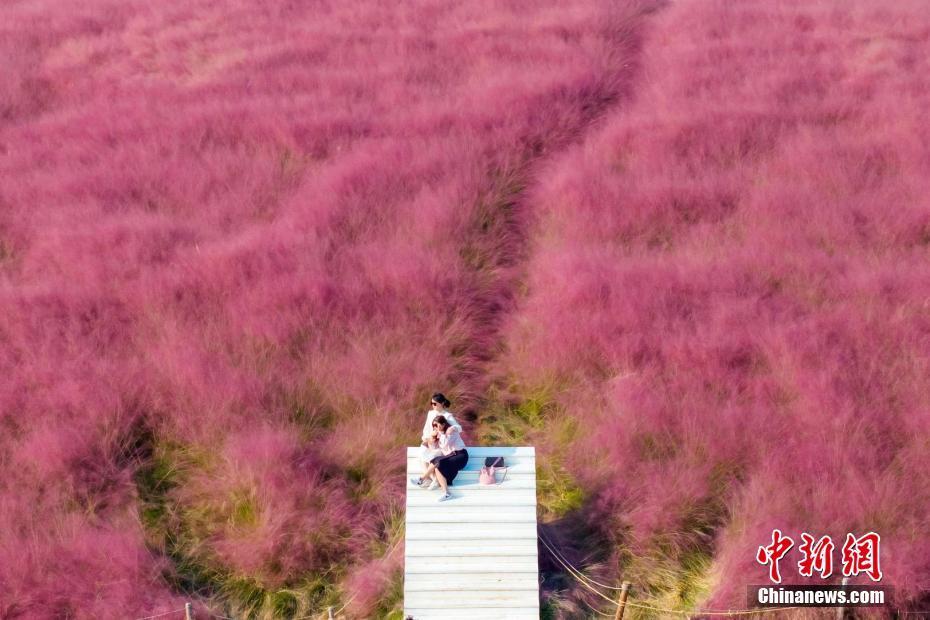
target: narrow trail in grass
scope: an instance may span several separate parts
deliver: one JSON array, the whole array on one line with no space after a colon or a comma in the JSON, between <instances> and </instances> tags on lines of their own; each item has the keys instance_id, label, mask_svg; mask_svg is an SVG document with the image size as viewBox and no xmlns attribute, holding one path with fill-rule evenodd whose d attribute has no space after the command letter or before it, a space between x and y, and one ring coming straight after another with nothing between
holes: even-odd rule
<instances>
[{"instance_id":1,"label":"narrow trail in grass","mask_svg":"<svg viewBox=\"0 0 930 620\"><path fill-rule=\"evenodd\" d=\"M524 281L526 261L531 251L535 181L546 173L547 165L568 148L581 142L601 118L630 99L633 94L643 39L650 17L666 5L665 0L644 0L610 6L601 35L604 53L599 74L585 77L573 88L554 93L554 105L532 105L531 109L543 111L529 120L516 148L510 153L498 155L476 200L469 234L462 241L461 255L472 276L462 297L469 301L462 317L467 327L454 354L458 362L451 383L459 386L458 410L468 419L474 421L479 410L488 403L491 386L505 378L489 367L505 347L501 332L503 324L516 308ZM567 120L552 112L567 106L575 113Z\"/></svg>"}]
</instances>

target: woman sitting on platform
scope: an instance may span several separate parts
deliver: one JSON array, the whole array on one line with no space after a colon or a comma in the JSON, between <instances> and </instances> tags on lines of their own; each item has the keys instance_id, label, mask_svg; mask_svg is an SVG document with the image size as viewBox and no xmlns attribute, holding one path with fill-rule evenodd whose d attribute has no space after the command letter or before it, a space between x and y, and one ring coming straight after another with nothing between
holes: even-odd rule
<instances>
[{"instance_id":1,"label":"woman sitting on platform","mask_svg":"<svg viewBox=\"0 0 930 620\"><path fill-rule=\"evenodd\" d=\"M437 393L432 396L430 403L430 409L427 413L425 423L423 428L421 448L419 457L422 464L423 472L422 476L425 479L431 461L436 457L442 455L437 443L430 446L431 440L435 439L437 434L433 426L433 421L437 415L441 415L454 427L461 433L462 429L461 425L457 423L452 412L447 409L452 403L441 393ZM431 491L438 483L434 481L430 486Z\"/></svg>"},{"instance_id":2,"label":"woman sitting on platform","mask_svg":"<svg viewBox=\"0 0 930 620\"><path fill-rule=\"evenodd\" d=\"M452 484L459 471L463 469L468 461L468 455L465 444L458 429L450 424L448 420L442 415L437 415L431 423L437 434L438 446L443 455L433 458L423 477L410 479L413 484L422 487L425 481L432 478L437 481L443 492L438 501L442 502L452 498L448 488Z\"/></svg>"}]
</instances>

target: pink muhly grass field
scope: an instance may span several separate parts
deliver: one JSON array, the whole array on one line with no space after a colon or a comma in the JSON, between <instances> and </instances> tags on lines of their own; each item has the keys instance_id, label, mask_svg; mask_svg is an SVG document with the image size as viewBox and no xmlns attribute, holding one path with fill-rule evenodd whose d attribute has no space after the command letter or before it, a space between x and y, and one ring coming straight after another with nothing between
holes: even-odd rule
<instances>
[{"instance_id":1,"label":"pink muhly grass field","mask_svg":"<svg viewBox=\"0 0 930 620\"><path fill-rule=\"evenodd\" d=\"M449 394L471 438L492 437L539 401L544 419L507 440L538 446L541 462L559 473L541 475L541 519L582 567L601 581L633 580L635 600L688 610L745 607L745 584L765 582L754 553L776 526L793 535L880 532L884 573L901 609L926 608L930 569L930 477L925 456L929 433L930 152L927 126L930 16L921 2L818 1L805 3L497 1L448 2L90 3L67 5L36 0L0 6L0 466L0 618L134 618L184 607L235 617L295 617L345 605L349 618L401 617L404 446L414 443L432 390ZM601 603L553 569L543 606L554 617L583 617ZM574 489L581 502L555 509L553 489Z\"/></svg>"},{"instance_id":2,"label":"pink muhly grass field","mask_svg":"<svg viewBox=\"0 0 930 620\"><path fill-rule=\"evenodd\" d=\"M498 365L524 390L548 393L557 404L552 415L570 434L548 437L550 449L562 454L589 500L584 517L614 549L602 566L603 577L654 585L653 602L682 609L745 608L746 585L766 583L768 570L755 562L755 552L778 527L800 544L800 532L833 536L836 576L845 535L877 531L882 537L883 584L896 586L896 604L926 606L930 571L930 474L925 462L930 426L930 261L930 131L924 114L930 107L930 16L922 3L820 2L816 3L712 2L673 3L652 22L633 103L611 110L600 129L549 162L530 200L538 220L529 267L528 295L508 327L509 354ZM780 564L787 583L799 581L797 547ZM852 583L872 583L862 574Z\"/></svg>"}]
</instances>

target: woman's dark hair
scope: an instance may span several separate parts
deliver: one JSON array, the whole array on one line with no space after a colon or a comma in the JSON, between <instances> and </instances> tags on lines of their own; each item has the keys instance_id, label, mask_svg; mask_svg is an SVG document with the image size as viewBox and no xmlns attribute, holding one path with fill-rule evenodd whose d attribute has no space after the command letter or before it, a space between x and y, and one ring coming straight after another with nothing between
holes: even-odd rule
<instances>
[{"instance_id":1,"label":"woman's dark hair","mask_svg":"<svg viewBox=\"0 0 930 620\"><path fill-rule=\"evenodd\" d=\"M431 400L441 404L445 407L449 407L452 403L441 393L434 393Z\"/></svg>"},{"instance_id":2,"label":"woman's dark hair","mask_svg":"<svg viewBox=\"0 0 930 620\"><path fill-rule=\"evenodd\" d=\"M441 428L444 433L451 425L445 417L441 415L437 415L433 420L433 424L438 424Z\"/></svg>"}]
</instances>

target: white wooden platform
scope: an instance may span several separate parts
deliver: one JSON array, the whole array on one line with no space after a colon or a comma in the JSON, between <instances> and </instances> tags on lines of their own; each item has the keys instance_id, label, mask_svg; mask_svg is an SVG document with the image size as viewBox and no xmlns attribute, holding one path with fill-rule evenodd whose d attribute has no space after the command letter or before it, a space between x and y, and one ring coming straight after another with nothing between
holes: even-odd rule
<instances>
[{"instance_id":1,"label":"white wooden platform","mask_svg":"<svg viewBox=\"0 0 930 620\"><path fill-rule=\"evenodd\" d=\"M453 499L438 504L441 491L430 491L414 486L408 479L422 473L418 448L408 448L404 596L405 616L418 620L539 620L535 460L535 449L531 447L469 447L469 464L461 471L450 489ZM486 456L503 456L510 469L502 485L482 486L476 478Z\"/></svg>"}]
</instances>

